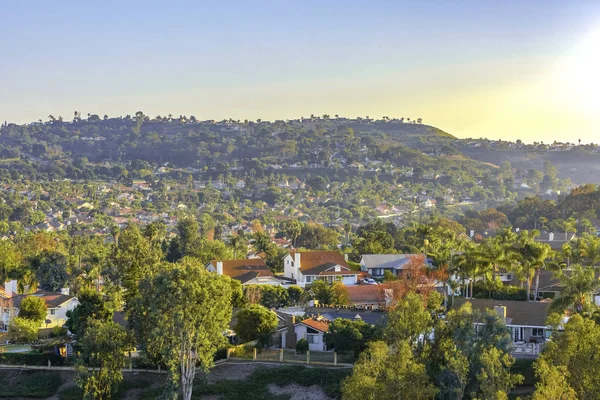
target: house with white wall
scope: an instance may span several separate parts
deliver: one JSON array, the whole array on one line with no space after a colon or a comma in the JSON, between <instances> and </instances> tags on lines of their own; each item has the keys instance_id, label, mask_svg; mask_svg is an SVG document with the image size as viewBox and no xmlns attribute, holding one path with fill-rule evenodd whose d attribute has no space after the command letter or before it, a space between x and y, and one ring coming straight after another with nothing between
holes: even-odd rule
<instances>
[{"instance_id":1,"label":"house with white wall","mask_svg":"<svg viewBox=\"0 0 600 400\"><path fill-rule=\"evenodd\" d=\"M302 287L310 286L316 280L323 280L330 283L336 281L340 281L346 285L355 285L358 281L359 272L352 270L348 265L345 258L337 251L300 251L292 250L284 257L284 277L295 280L297 284Z\"/></svg>"},{"instance_id":2,"label":"house with white wall","mask_svg":"<svg viewBox=\"0 0 600 400\"><path fill-rule=\"evenodd\" d=\"M514 343L521 342L530 342L543 343L549 338L552 331L546 322L551 302L541 302L513 301L504 300L476 299L455 298L452 308L457 309L467 302L471 303L473 310L478 310L483 313L487 310L491 310L497 313L509 329Z\"/></svg>"},{"instance_id":3,"label":"house with white wall","mask_svg":"<svg viewBox=\"0 0 600 400\"><path fill-rule=\"evenodd\" d=\"M244 285L268 284L271 285L281 285L282 282L274 276L262 258L252 258L254 259L232 260L211 260L206 266L207 270L221 275L226 275L233 279L239 280Z\"/></svg>"},{"instance_id":4,"label":"house with white wall","mask_svg":"<svg viewBox=\"0 0 600 400\"><path fill-rule=\"evenodd\" d=\"M47 312L46 319L40 325L40 329L52 328L56 326L62 327L68 321L67 312L73 310L79 303L77 298L69 295L68 294L68 289L62 293L45 292L41 291L28 295L18 295L13 297L15 311L16 309L15 315L18 315L18 309L23 299L30 296L41 298L45 303L47 307Z\"/></svg>"},{"instance_id":5,"label":"house with white wall","mask_svg":"<svg viewBox=\"0 0 600 400\"><path fill-rule=\"evenodd\" d=\"M309 347L309 351L327 351L327 347L324 340L324 334L328 331L330 322L322 317L318 317L316 318L309 318L293 324L292 326L286 326L280 329L279 332L281 336L281 348L295 348L297 343L302 339L305 339L308 343ZM291 336L288 331L293 326L294 333Z\"/></svg>"}]
</instances>

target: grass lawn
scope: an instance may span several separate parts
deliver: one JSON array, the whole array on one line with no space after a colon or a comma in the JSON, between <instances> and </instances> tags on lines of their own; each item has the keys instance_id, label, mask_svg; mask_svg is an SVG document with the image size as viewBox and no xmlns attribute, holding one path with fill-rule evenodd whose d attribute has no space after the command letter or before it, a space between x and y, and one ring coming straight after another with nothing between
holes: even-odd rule
<instances>
[{"instance_id":1,"label":"grass lawn","mask_svg":"<svg viewBox=\"0 0 600 400\"><path fill-rule=\"evenodd\" d=\"M0 397L21 397L46 398L54 394L63 382L60 374L56 372L17 370L5 370L0 373Z\"/></svg>"}]
</instances>

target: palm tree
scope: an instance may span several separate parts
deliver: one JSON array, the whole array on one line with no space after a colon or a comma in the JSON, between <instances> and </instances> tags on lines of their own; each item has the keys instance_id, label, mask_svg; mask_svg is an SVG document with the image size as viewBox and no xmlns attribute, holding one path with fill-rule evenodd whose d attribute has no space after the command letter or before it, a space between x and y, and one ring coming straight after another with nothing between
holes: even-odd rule
<instances>
[{"instance_id":1,"label":"palm tree","mask_svg":"<svg viewBox=\"0 0 600 400\"><path fill-rule=\"evenodd\" d=\"M517 241L513 248L517 256L522 268L521 273L527 280L527 285L528 301L531 301L531 287L533 278L536 277L536 285L534 293L534 300L537 299L539 284L539 277L540 271L544 266L551 253L551 247L547 244L536 242L535 239L539 236L540 232L536 230L529 231L525 230L519 233Z\"/></svg>"},{"instance_id":2,"label":"palm tree","mask_svg":"<svg viewBox=\"0 0 600 400\"><path fill-rule=\"evenodd\" d=\"M600 281L596 276L593 268L589 267L584 267L580 265L573 265L567 274L566 271L560 278L563 288L560 297L552 302L550 309L559 312L563 312L566 310L571 310L577 313L581 313L592 304L591 296L597 292L600 287Z\"/></svg>"}]
</instances>

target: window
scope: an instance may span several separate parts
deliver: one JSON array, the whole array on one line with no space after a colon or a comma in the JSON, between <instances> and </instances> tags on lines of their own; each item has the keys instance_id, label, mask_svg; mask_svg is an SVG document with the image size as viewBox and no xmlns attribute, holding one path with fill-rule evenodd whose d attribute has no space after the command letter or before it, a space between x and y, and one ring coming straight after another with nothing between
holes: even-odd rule
<instances>
[{"instance_id":1,"label":"window","mask_svg":"<svg viewBox=\"0 0 600 400\"><path fill-rule=\"evenodd\" d=\"M532 336L537 337L544 337L544 329L542 328L532 328Z\"/></svg>"},{"instance_id":2,"label":"window","mask_svg":"<svg viewBox=\"0 0 600 400\"><path fill-rule=\"evenodd\" d=\"M306 276L306 283L312 283L314 277L312 276Z\"/></svg>"},{"instance_id":3,"label":"window","mask_svg":"<svg viewBox=\"0 0 600 400\"><path fill-rule=\"evenodd\" d=\"M307 339L308 344L319 344L319 335L313 334L307 334L306 341Z\"/></svg>"},{"instance_id":4,"label":"window","mask_svg":"<svg viewBox=\"0 0 600 400\"><path fill-rule=\"evenodd\" d=\"M51 315L55 315L56 310L55 309L51 309L50 312Z\"/></svg>"}]
</instances>

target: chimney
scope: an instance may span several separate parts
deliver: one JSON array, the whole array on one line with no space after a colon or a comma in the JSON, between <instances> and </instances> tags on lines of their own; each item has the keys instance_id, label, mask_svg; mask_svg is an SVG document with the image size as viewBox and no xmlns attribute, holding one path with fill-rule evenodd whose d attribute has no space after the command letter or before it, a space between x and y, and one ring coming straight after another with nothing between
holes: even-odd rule
<instances>
[{"instance_id":1,"label":"chimney","mask_svg":"<svg viewBox=\"0 0 600 400\"><path fill-rule=\"evenodd\" d=\"M295 331L294 325L296 324L296 319L295 315L291 315L290 318L286 318L287 322L286 341L286 347L289 348L295 348L297 341L297 337Z\"/></svg>"},{"instance_id":2,"label":"chimney","mask_svg":"<svg viewBox=\"0 0 600 400\"><path fill-rule=\"evenodd\" d=\"M475 231L474 230L470 230L469 237L473 238L474 236Z\"/></svg>"},{"instance_id":3,"label":"chimney","mask_svg":"<svg viewBox=\"0 0 600 400\"><path fill-rule=\"evenodd\" d=\"M301 259L301 255L299 252L295 252L294 257L294 266L298 271L300 268Z\"/></svg>"},{"instance_id":4,"label":"chimney","mask_svg":"<svg viewBox=\"0 0 600 400\"><path fill-rule=\"evenodd\" d=\"M554 232L550 232L549 235L549 241L554 241Z\"/></svg>"},{"instance_id":5,"label":"chimney","mask_svg":"<svg viewBox=\"0 0 600 400\"><path fill-rule=\"evenodd\" d=\"M500 318L505 319L506 319L506 307L504 306L496 306L495 305L494 310Z\"/></svg>"},{"instance_id":6,"label":"chimney","mask_svg":"<svg viewBox=\"0 0 600 400\"><path fill-rule=\"evenodd\" d=\"M16 280L13 280L5 282L4 287L5 293L10 297L12 297L12 295L17 293L17 282Z\"/></svg>"},{"instance_id":7,"label":"chimney","mask_svg":"<svg viewBox=\"0 0 600 400\"><path fill-rule=\"evenodd\" d=\"M223 262L221 261L217 261L216 266L217 274L222 275L223 275Z\"/></svg>"},{"instance_id":8,"label":"chimney","mask_svg":"<svg viewBox=\"0 0 600 400\"><path fill-rule=\"evenodd\" d=\"M66 288L61 288L60 290L60 294L69 296L70 294L70 290L67 286Z\"/></svg>"}]
</instances>

